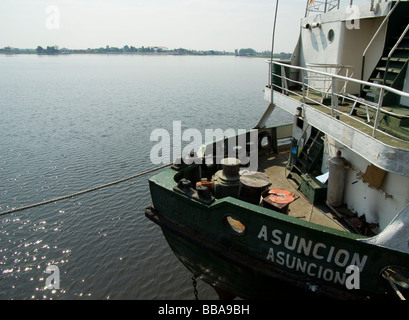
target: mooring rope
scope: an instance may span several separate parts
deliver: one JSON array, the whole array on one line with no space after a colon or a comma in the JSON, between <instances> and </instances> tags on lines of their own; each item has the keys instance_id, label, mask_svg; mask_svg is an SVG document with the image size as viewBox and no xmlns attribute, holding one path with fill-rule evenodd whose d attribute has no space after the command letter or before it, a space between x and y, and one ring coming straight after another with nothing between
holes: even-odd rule
<instances>
[{"instance_id":1,"label":"mooring rope","mask_svg":"<svg viewBox=\"0 0 409 320\"><path fill-rule=\"evenodd\" d=\"M117 184L136 178L153 172L167 167L171 165L170 163L154 168L132 176L128 177L112 182L102 185L84 190L74 193L45 201L18 208L16 208L6 211L0 213L0 216L28 209L58 201L74 197L87 193L104 188Z\"/></svg>"}]
</instances>

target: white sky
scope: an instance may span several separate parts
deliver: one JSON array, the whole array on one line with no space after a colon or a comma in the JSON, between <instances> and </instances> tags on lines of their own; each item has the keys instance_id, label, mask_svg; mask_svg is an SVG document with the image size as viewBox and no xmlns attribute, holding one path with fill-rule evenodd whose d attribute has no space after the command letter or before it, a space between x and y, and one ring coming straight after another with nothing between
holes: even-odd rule
<instances>
[{"instance_id":1,"label":"white sky","mask_svg":"<svg viewBox=\"0 0 409 320\"><path fill-rule=\"evenodd\" d=\"M145 46L163 46L173 49L181 47L196 50L219 50L231 51L242 48L252 48L257 51L270 50L276 0L115 0L0 0L0 48L7 46L22 48L32 48L56 45L73 49L95 48L109 46L122 47L126 45L138 47ZM275 52L292 52L298 39L300 20L304 15L307 0L281 0L279 4Z\"/></svg>"}]
</instances>

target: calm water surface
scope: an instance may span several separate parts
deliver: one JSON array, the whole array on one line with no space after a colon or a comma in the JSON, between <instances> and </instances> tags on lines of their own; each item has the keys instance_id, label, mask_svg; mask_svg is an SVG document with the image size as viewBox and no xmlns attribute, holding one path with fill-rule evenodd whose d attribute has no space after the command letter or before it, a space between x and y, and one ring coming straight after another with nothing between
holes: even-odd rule
<instances>
[{"instance_id":1,"label":"calm water surface","mask_svg":"<svg viewBox=\"0 0 409 320\"><path fill-rule=\"evenodd\" d=\"M156 142L150 142L150 133L157 128L163 128L172 133L173 120L181 121L183 129L192 128L200 130L222 128L245 129L255 125L267 106L262 90L267 80L267 64L261 59L226 57L111 55L77 55L55 56L18 55L10 56L0 55L0 211L43 201L117 180L156 167L150 161L150 151ZM147 181L151 174L124 183L73 198L0 217L0 299L194 299L191 275L171 252L158 226L144 216L144 209L151 202ZM50 265L58 266L60 273L60 289L52 290L46 289L46 268ZM207 284L198 280L199 299L217 299L215 292ZM270 122L281 122L289 118L279 112Z\"/></svg>"}]
</instances>

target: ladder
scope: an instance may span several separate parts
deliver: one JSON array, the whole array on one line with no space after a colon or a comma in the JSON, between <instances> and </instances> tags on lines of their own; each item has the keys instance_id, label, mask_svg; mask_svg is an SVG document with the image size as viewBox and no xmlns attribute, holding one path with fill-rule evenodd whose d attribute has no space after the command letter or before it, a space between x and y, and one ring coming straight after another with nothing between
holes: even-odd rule
<instances>
[{"instance_id":1,"label":"ladder","mask_svg":"<svg viewBox=\"0 0 409 320\"><path fill-rule=\"evenodd\" d=\"M316 171L320 173L320 169L323 151L323 146L324 146L322 138L324 134L316 128L312 127L311 133L309 138L299 154L295 163L291 168L289 173L286 177L291 178L300 186L301 180L301 175L307 173L312 173Z\"/></svg>"}]
</instances>

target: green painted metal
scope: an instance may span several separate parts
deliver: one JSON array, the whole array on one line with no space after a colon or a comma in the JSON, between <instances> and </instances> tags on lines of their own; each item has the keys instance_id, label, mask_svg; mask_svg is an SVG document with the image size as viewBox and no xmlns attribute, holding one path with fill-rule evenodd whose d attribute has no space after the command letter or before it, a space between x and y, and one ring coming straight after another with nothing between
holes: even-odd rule
<instances>
[{"instance_id":1,"label":"green painted metal","mask_svg":"<svg viewBox=\"0 0 409 320\"><path fill-rule=\"evenodd\" d=\"M300 187L299 187L302 192L312 204L323 203L325 202L327 191L327 186L319 181L313 176L311 176L307 174L303 174L301 177L301 182Z\"/></svg>"},{"instance_id":2,"label":"green painted metal","mask_svg":"<svg viewBox=\"0 0 409 320\"><path fill-rule=\"evenodd\" d=\"M153 204L159 215L168 222L162 224L154 220L161 226L169 244L186 267L209 283L246 298L273 297L278 293L269 286L279 282L284 287L293 286L304 292L315 292L339 297L374 298L384 297L388 287L380 274L387 266L396 265L409 268L409 260L407 254L362 242L363 236L333 229L300 220L284 214L230 197L219 199L208 205L173 190L177 180L194 175L198 165L191 165L180 171L167 169L153 177L149 181ZM350 290L346 286L346 268L350 265L357 265L360 269L360 290ZM244 232L236 232L227 221L228 216L244 225ZM291 290L287 287L286 292L291 294Z\"/></svg>"},{"instance_id":3,"label":"green painted metal","mask_svg":"<svg viewBox=\"0 0 409 320\"><path fill-rule=\"evenodd\" d=\"M302 175L308 173L315 173L316 176L320 171L320 166L324 149L322 141L323 133L315 128L312 128L311 134L304 147L298 149L298 155L295 164L291 166L290 171L288 176L293 178L297 184L302 185Z\"/></svg>"}]
</instances>

